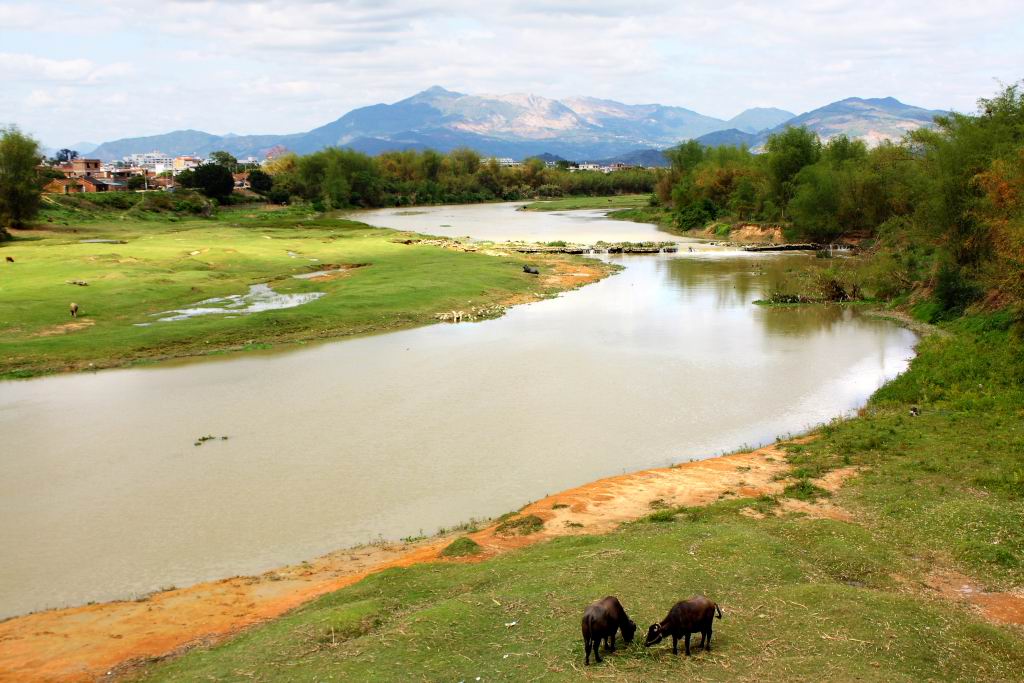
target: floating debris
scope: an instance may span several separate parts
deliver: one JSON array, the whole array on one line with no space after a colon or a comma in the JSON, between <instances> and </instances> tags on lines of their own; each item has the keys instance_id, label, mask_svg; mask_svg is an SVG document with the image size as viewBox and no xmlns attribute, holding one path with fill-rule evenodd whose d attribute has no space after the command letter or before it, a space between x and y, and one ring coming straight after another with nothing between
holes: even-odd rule
<instances>
[{"instance_id":1,"label":"floating debris","mask_svg":"<svg viewBox=\"0 0 1024 683\"><path fill-rule=\"evenodd\" d=\"M229 436L222 436L218 437L211 435L206 435L204 436L198 437L194 443L194 446L198 447L204 444L205 442L215 440L219 440L223 441L228 440Z\"/></svg>"}]
</instances>

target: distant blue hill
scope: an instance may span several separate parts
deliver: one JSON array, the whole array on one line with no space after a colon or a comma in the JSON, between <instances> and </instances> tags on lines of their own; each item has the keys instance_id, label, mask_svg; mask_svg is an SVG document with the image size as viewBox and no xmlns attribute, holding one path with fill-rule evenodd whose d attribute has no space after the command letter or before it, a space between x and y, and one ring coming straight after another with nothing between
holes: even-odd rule
<instances>
[{"instance_id":1,"label":"distant blue hill","mask_svg":"<svg viewBox=\"0 0 1024 683\"><path fill-rule=\"evenodd\" d=\"M158 151L174 156L186 154L206 155L221 149L240 157L263 156L274 147L283 147L298 153L308 153L331 146L348 147L371 154L392 150L432 148L443 152L465 145L487 156L522 158L547 153L571 160L636 158L644 150L648 161L662 163L659 150L696 137L706 144L761 144L769 131L789 125L805 125L826 137L842 132L874 143L899 137L905 132L929 123L936 112L907 105L892 98L868 100L850 98L795 117L782 109L752 108L726 121L683 108L657 104L629 105L611 100L579 97L556 100L528 94L469 95L435 86L401 101L358 108L331 122L307 132L284 135L217 135L195 130L182 130L160 135L116 140L101 144L88 154L106 160L115 160L131 154Z\"/></svg>"},{"instance_id":2,"label":"distant blue hill","mask_svg":"<svg viewBox=\"0 0 1024 683\"><path fill-rule=\"evenodd\" d=\"M761 141L761 136L756 133L746 132L735 128L731 128L726 130L716 131L696 138L702 145L710 147L721 146L732 146L736 147L745 146L749 148L753 147Z\"/></svg>"}]
</instances>

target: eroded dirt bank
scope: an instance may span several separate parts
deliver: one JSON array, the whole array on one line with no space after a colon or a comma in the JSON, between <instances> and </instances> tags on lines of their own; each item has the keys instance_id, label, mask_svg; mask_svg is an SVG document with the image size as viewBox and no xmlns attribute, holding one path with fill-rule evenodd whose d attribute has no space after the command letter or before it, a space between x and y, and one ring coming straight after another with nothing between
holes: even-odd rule
<instances>
[{"instance_id":1,"label":"eroded dirt bank","mask_svg":"<svg viewBox=\"0 0 1024 683\"><path fill-rule=\"evenodd\" d=\"M325 593L350 585L370 574L384 569L438 560L439 552L452 540L450 536L407 545L399 544L369 546L336 552L309 562L282 568L254 577L238 577L154 594L138 601L120 601L30 614L0 623L0 681L85 681L103 677L135 661L169 655L194 645L218 641L240 630L279 615ZM709 504L724 496L754 496L780 492L785 483L777 479L788 469L782 450L774 446L754 451L608 478L556 494L526 506L519 514L539 516L546 523L541 531L528 535L499 535L494 524L468 535L483 547L483 552L466 561L479 561L506 551L560 535L607 532L621 523L650 513L652 500L672 506Z\"/></svg>"}]
</instances>

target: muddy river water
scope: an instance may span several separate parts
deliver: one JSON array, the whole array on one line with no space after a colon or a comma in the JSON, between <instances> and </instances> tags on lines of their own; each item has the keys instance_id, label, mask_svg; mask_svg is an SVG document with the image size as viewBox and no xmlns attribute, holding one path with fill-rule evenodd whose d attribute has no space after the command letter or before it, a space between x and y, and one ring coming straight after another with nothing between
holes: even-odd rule
<instances>
[{"instance_id":1,"label":"muddy river water","mask_svg":"<svg viewBox=\"0 0 1024 683\"><path fill-rule=\"evenodd\" d=\"M607 257L626 268L613 277L551 300L514 308L500 319L478 323L447 324L304 347L298 350L0 383L0 617L51 607L135 596L163 587L258 571L378 538L395 539L514 509L533 499L607 475L716 454L804 429L859 407L878 386L907 367L916 337L891 324L830 307L764 308L750 304L803 255L771 255L684 248L682 253ZM565 239L667 239L652 227L614 223L593 212L562 216L517 212L509 204L437 209L433 219L416 213L414 227L463 236L486 224L489 238L537 233ZM366 220L389 225L387 211L365 214ZM220 438L195 446L196 437L209 434Z\"/></svg>"}]
</instances>

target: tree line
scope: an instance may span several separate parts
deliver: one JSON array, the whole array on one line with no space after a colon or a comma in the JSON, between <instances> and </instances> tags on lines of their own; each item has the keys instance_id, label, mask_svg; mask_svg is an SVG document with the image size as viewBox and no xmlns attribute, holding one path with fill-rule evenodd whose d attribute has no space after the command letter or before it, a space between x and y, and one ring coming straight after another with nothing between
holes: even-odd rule
<instances>
[{"instance_id":1,"label":"tree line","mask_svg":"<svg viewBox=\"0 0 1024 683\"><path fill-rule=\"evenodd\" d=\"M519 166L503 166L493 159L485 159L472 149L462 148L443 154L432 150L387 152L375 157L348 149L329 148L307 155L287 154L274 159L263 168L272 177L272 187L267 195L274 201L283 202L293 198L308 201L318 208L375 207L475 202L575 195L604 195L652 192L662 172L656 169L629 169L606 173L591 171L570 172L565 166L548 167L540 158L527 159Z\"/></svg>"},{"instance_id":2,"label":"tree line","mask_svg":"<svg viewBox=\"0 0 1024 683\"><path fill-rule=\"evenodd\" d=\"M761 154L742 147L704 147L692 140L666 151L672 169L656 184L656 199L679 229L692 229L714 222L760 222L781 225L790 240L825 243L842 238L858 238L869 250L864 265L876 295L889 298L925 291L941 312L954 313L977 301L1024 301L1024 98L1019 83L1005 87L993 97L979 99L976 114L954 113L936 118L934 127L915 130L898 142L886 142L869 149L863 142L840 135L823 142L813 131L794 127L769 137Z\"/></svg>"}]
</instances>

